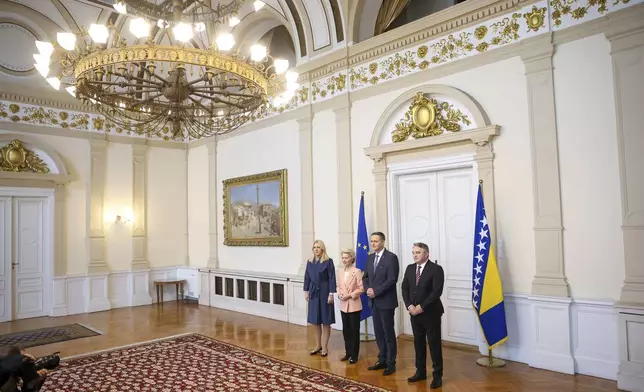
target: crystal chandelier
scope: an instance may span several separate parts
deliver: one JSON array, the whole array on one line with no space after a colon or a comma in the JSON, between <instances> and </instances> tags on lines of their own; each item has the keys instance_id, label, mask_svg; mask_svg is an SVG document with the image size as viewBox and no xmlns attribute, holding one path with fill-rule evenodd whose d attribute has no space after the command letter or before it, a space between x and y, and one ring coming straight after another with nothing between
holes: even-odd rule
<instances>
[{"instance_id":1,"label":"crystal chandelier","mask_svg":"<svg viewBox=\"0 0 644 392\"><path fill-rule=\"evenodd\" d=\"M112 25L93 24L78 34L58 32L56 43L36 41L39 53L34 55L36 68L55 90L63 86L73 96L92 107L115 126L144 136L186 141L231 132L247 122L261 107L291 100L298 86L298 74L289 69L289 60L270 57L265 46L259 44L235 49L235 39L226 29L239 23L237 13L246 0L222 0L214 7L215 1L191 0L122 0L113 5L115 9L129 19L129 31L137 40L129 44ZM158 34L167 34L171 45L162 45L153 41L153 28ZM265 5L262 1L254 1L253 6L257 12Z\"/></svg>"}]
</instances>

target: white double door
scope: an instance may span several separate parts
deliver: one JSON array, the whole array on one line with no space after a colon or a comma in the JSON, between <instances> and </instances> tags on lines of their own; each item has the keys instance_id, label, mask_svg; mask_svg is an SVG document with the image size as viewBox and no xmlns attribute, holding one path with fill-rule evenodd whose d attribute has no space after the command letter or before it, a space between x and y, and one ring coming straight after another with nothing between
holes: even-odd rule
<instances>
[{"instance_id":1,"label":"white double door","mask_svg":"<svg viewBox=\"0 0 644 392\"><path fill-rule=\"evenodd\" d=\"M51 231L50 213L50 203L48 197L14 197L0 196L0 322L48 315L47 302L47 280L48 272L47 268L50 257L49 248Z\"/></svg>"},{"instance_id":2,"label":"white double door","mask_svg":"<svg viewBox=\"0 0 644 392\"><path fill-rule=\"evenodd\" d=\"M424 242L429 246L432 260L441 265L445 273L445 283L441 299L445 309L442 321L442 340L478 346L477 337L478 323L471 304L471 294L474 220L477 178L475 170L471 167L447 170L419 172L396 176L394 203L394 222L402 275L408 265L413 263L412 248L414 242ZM402 332L409 335L413 334L409 316L405 312L402 318L403 325Z\"/></svg>"}]
</instances>

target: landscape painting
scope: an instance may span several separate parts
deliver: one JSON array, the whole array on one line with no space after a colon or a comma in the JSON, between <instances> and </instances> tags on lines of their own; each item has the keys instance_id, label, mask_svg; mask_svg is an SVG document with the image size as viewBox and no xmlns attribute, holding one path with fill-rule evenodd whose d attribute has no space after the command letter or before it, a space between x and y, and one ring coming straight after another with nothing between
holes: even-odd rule
<instances>
[{"instance_id":1,"label":"landscape painting","mask_svg":"<svg viewBox=\"0 0 644 392\"><path fill-rule=\"evenodd\" d=\"M288 246L287 179L287 169L224 180L224 244L231 246Z\"/></svg>"}]
</instances>

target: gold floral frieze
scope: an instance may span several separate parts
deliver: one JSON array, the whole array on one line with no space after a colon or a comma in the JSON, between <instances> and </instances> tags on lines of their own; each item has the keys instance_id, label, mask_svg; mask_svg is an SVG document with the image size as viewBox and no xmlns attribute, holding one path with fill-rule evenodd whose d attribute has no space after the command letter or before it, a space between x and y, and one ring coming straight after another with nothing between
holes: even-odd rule
<instances>
[{"instance_id":1,"label":"gold floral frieze","mask_svg":"<svg viewBox=\"0 0 644 392\"><path fill-rule=\"evenodd\" d=\"M35 153L24 146L20 140L14 139L0 149L0 171L19 172L26 172L46 174L50 172L50 170L46 163Z\"/></svg>"},{"instance_id":2,"label":"gold floral frieze","mask_svg":"<svg viewBox=\"0 0 644 392\"><path fill-rule=\"evenodd\" d=\"M423 92L417 93L405 114L403 119L398 122L391 134L393 142L402 142L406 140L411 136L415 139L441 135L447 132L459 132L463 126L471 125L471 122L466 114L457 108L447 102L441 102L434 98L428 98Z\"/></svg>"},{"instance_id":3,"label":"gold floral frieze","mask_svg":"<svg viewBox=\"0 0 644 392\"><path fill-rule=\"evenodd\" d=\"M550 0L551 20L554 29L559 29L569 27L585 21L599 17L616 10L622 8L627 5L641 3L643 0Z\"/></svg>"},{"instance_id":4,"label":"gold floral frieze","mask_svg":"<svg viewBox=\"0 0 644 392\"><path fill-rule=\"evenodd\" d=\"M340 73L332 76L323 80L317 81L311 83L311 97L313 102L321 100L335 96L340 94L344 92L346 88L346 83L347 77L346 73Z\"/></svg>"}]
</instances>

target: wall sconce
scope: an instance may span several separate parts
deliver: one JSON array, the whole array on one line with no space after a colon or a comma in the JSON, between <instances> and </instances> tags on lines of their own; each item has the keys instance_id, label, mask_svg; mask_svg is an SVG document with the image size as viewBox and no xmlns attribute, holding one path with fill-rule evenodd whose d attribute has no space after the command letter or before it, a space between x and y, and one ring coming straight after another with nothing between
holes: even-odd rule
<instances>
[{"instance_id":1,"label":"wall sconce","mask_svg":"<svg viewBox=\"0 0 644 392\"><path fill-rule=\"evenodd\" d=\"M122 215L116 215L115 219L115 223L118 224L127 224L130 220L126 217Z\"/></svg>"}]
</instances>

